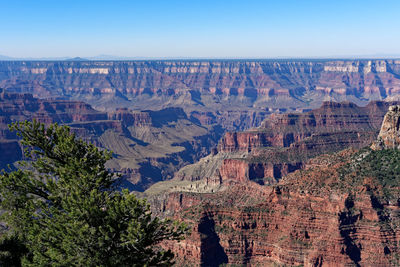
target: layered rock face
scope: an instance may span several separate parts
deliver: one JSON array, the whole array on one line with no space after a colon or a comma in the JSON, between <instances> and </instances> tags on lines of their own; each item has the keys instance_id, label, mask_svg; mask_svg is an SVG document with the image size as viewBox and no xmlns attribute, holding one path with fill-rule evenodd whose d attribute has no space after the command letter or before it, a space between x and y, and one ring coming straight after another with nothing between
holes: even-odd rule
<instances>
[{"instance_id":1,"label":"layered rock face","mask_svg":"<svg viewBox=\"0 0 400 267\"><path fill-rule=\"evenodd\" d=\"M5 91L0 88L0 140L4 142L8 140L12 142L16 140L16 135L8 130L8 124L16 121L20 121L28 119L34 119L45 124L54 123L70 124L77 123L83 123L99 121L104 121L108 118L107 113L95 110L89 105L83 102L66 100L48 100L35 98L30 94L24 94L10 93Z\"/></svg>"},{"instance_id":2,"label":"layered rock face","mask_svg":"<svg viewBox=\"0 0 400 267\"><path fill-rule=\"evenodd\" d=\"M188 60L186 61L81 61L77 62L69 61L50 62L46 61L0 61L0 86L11 92L30 93L39 98L52 98L85 101L98 110L113 111L117 108L128 108L136 110L158 110L170 107L179 107L184 109L190 120L204 126L220 125L223 130L240 131L259 126L266 116L272 113L293 112L301 112L319 107L323 102L328 100L337 102L348 101L358 104L366 104L372 100L394 101L399 99L400 85L400 60L250 60L224 60L198 61Z\"/></svg>"},{"instance_id":3,"label":"layered rock face","mask_svg":"<svg viewBox=\"0 0 400 267\"><path fill-rule=\"evenodd\" d=\"M85 103L77 101L61 100L48 100L35 98L30 94L19 94L7 92L1 89L0 90L0 113L2 125L18 120L27 116L27 114L34 119L44 123L49 123L56 122L61 123L80 122L100 120L107 120L107 113L95 110L89 105Z\"/></svg>"},{"instance_id":4,"label":"layered rock face","mask_svg":"<svg viewBox=\"0 0 400 267\"><path fill-rule=\"evenodd\" d=\"M354 132L377 131L382 123L382 119L390 104L389 102L378 102L370 103L364 107L360 107L352 103L345 102L341 103L331 102L324 102L320 108L301 114L288 114L282 115L278 114L274 114L265 119L259 128L241 132L233 132L225 134L219 145L220 152L250 151L260 147L266 147L270 146L277 147L290 147L293 143L301 141L314 135L339 132Z\"/></svg>"},{"instance_id":5,"label":"layered rock face","mask_svg":"<svg viewBox=\"0 0 400 267\"><path fill-rule=\"evenodd\" d=\"M128 107L138 109L159 109L175 106L183 107L188 114L193 112L193 116L204 122L214 120L218 123L225 124L224 128L237 124L241 127L254 127L259 125L241 125L240 116L244 114L258 122L261 112L275 112L316 108L327 100L339 102L347 100L359 104L366 103L371 100L397 100L400 90L400 60L223 60L200 61L188 60L186 61L131 61L79 62L63 61L57 62L25 61L0 61L0 86L14 92L27 92L39 97L51 97L82 100L91 104L97 109L113 109L117 107ZM232 119L219 113L228 111L235 113Z\"/></svg>"},{"instance_id":6,"label":"layered rock face","mask_svg":"<svg viewBox=\"0 0 400 267\"><path fill-rule=\"evenodd\" d=\"M10 93L0 89L0 152L0 169L21 159L23 155L15 133L9 131L8 124L16 121L20 121L28 119L33 119L47 124L56 122L65 124L84 123L103 121L107 120L107 113L96 111L89 105L83 102L64 100L44 100L35 98L30 94L22 94ZM80 131L82 136L91 139L89 133L82 128ZM79 131L77 128L73 130Z\"/></svg>"},{"instance_id":7,"label":"layered rock face","mask_svg":"<svg viewBox=\"0 0 400 267\"><path fill-rule=\"evenodd\" d=\"M373 149L381 149L390 148L395 149L393 148L400 149L400 133L399 129L400 125L400 105L390 106L389 110L385 116L378 136L378 140L372 146Z\"/></svg>"},{"instance_id":8,"label":"layered rock face","mask_svg":"<svg viewBox=\"0 0 400 267\"><path fill-rule=\"evenodd\" d=\"M174 216L189 223L193 228L191 235L181 242L164 242L163 247L172 249L177 255L179 265L204 266L235 265L257 266L399 266L400 205L398 200L400 196L400 151L396 149L371 150L367 147L361 150L349 149L333 154L327 154L313 158L306 162L303 169L283 177L278 184L271 186L262 186L249 180L231 179L229 185L200 192L194 191L207 182L202 179L190 183L186 181L176 182L172 185L163 184L163 189L145 191L156 214ZM228 174L233 177L242 175L234 171ZM396 122L392 121L391 127L396 127ZM213 162L208 157L207 162ZM389 113L394 111L393 107Z\"/></svg>"},{"instance_id":9,"label":"layered rock face","mask_svg":"<svg viewBox=\"0 0 400 267\"><path fill-rule=\"evenodd\" d=\"M211 125L206 127L187 117L186 113L180 108L168 108L156 111L135 111L125 108L121 108L111 112L101 112L94 109L89 105L83 102L69 100L41 99L35 98L31 94L11 93L0 89L0 169L21 159L23 155L15 133L8 130L8 124L15 121L30 120L35 119L46 124L58 122L57 123L67 125L82 138L92 142L98 146L113 151L115 157L107 163L109 168L122 174L124 178L123 186L132 189L143 190L155 182L173 177L173 173L183 166L189 164L210 153L210 149L215 146L222 133L222 129Z\"/></svg>"},{"instance_id":10,"label":"layered rock face","mask_svg":"<svg viewBox=\"0 0 400 267\"><path fill-rule=\"evenodd\" d=\"M378 101L369 103L366 107L360 107L354 104L346 102L342 103L324 102L320 108L301 114L274 114L263 121L260 127L241 132L227 132L220 141L216 152L196 164L187 166L179 171L176 175L177 180L190 180L195 181L203 178L207 178L217 184L234 178L241 181L249 180L256 181L261 184L275 183L282 177L293 171L300 169L308 159L324 153L335 152L349 147L360 148L369 144L375 140L384 115L391 103Z\"/></svg>"}]
</instances>

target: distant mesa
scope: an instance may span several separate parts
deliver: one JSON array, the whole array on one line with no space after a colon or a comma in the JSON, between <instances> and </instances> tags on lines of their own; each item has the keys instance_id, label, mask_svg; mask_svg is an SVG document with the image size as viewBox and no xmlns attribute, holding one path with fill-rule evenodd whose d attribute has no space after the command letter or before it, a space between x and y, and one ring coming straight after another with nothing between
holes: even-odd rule
<instances>
[{"instance_id":1,"label":"distant mesa","mask_svg":"<svg viewBox=\"0 0 400 267\"><path fill-rule=\"evenodd\" d=\"M79 57L76 57L72 58L66 59L66 61L89 61L89 59Z\"/></svg>"},{"instance_id":2,"label":"distant mesa","mask_svg":"<svg viewBox=\"0 0 400 267\"><path fill-rule=\"evenodd\" d=\"M105 55L100 57L63 58L57 63L55 58L44 58L35 60L4 60L0 62L0 85L11 92L30 93L41 98L60 98L84 101L99 109L113 110L123 106L140 110L171 107L180 107L189 112L196 110L199 117L210 112L238 110L260 112L280 112L295 111L300 112L319 107L326 100L338 102L348 101L362 106L373 100L395 101L400 99L400 60L241 60L127 60L123 58L113 61L111 57Z\"/></svg>"}]
</instances>

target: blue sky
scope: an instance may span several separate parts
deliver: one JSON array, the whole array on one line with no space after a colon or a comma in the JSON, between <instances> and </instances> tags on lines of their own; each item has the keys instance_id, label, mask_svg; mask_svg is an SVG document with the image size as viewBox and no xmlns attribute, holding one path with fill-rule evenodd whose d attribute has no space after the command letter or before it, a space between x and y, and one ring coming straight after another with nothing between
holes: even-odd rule
<instances>
[{"instance_id":1,"label":"blue sky","mask_svg":"<svg viewBox=\"0 0 400 267\"><path fill-rule=\"evenodd\" d=\"M244 0L239 1L233 0L149 0L135 1L111 0L107 1L97 0L0 0L0 54L15 57L88 57L102 54L133 57L143 57L246 58L355 56L362 55L400 55L400 0L346 0L278 0L274 1Z\"/></svg>"}]
</instances>

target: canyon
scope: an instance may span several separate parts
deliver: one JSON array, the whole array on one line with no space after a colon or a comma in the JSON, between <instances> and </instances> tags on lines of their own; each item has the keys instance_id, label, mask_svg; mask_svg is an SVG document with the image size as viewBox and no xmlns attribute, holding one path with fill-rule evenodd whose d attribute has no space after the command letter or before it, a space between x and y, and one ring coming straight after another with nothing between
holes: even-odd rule
<instances>
[{"instance_id":1,"label":"canyon","mask_svg":"<svg viewBox=\"0 0 400 267\"><path fill-rule=\"evenodd\" d=\"M123 175L123 181L121 186L136 190L142 191L153 183L172 177L173 173L183 166L194 162L198 159L210 153L210 148L216 144L222 133L220 126L203 126L187 117L186 113L180 108L168 108L156 111L135 111L125 108L120 108L111 112L104 112L93 109L90 105L80 101L51 99L38 99L27 93L12 93L0 89L0 169L6 168L19 160L23 159L23 152L16 135L8 130L8 125L14 122L34 119L46 124L57 123L69 126L79 137L91 142L102 148L113 151L113 159L107 163L108 168Z\"/></svg>"},{"instance_id":2,"label":"canyon","mask_svg":"<svg viewBox=\"0 0 400 267\"><path fill-rule=\"evenodd\" d=\"M224 112L254 112L255 116L260 112L298 111L319 107L323 101L333 101L337 102L348 101L361 105L373 100L398 100L400 89L400 60L285 60L191 60L107 61L0 61L0 86L11 92L30 93L39 98L58 98L85 101L97 109L114 109L118 107L128 107L132 109L162 109L166 107L181 107L191 116L192 112L206 120L216 120L219 124L224 119L217 111ZM254 124L249 127L259 126Z\"/></svg>"},{"instance_id":3,"label":"canyon","mask_svg":"<svg viewBox=\"0 0 400 267\"><path fill-rule=\"evenodd\" d=\"M347 148L338 152L324 154L306 159L299 170L284 175L274 183L267 185L251 180L244 170L248 165L241 160L237 161L229 159L223 164L219 165L220 171L210 172L205 171L212 169L218 170L216 159L206 158L199 161L208 168L200 168L203 172L195 179L182 179L182 177L153 185L145 193L152 206L153 212L159 216L170 216L188 223L192 228L192 233L182 242L164 242L162 246L177 253L177 266L218 266L223 265L238 266L399 266L400 192L399 188L400 170L400 151L393 148L393 142L384 142L398 134L400 112L397 106L389 107L387 103L376 102L364 108L356 107L364 112L353 113L341 112L342 116L352 114L355 118L351 124L342 123L344 117L336 116L321 116L325 129L318 128L322 133L334 125L339 132L346 127L367 131L378 128L377 123L383 120L381 131L373 134L374 139L378 138L380 149L371 149L368 145L370 136L362 142L354 142L349 144L364 148ZM318 110L298 116L294 124L308 120L312 114L321 114L321 110L337 107L349 107L354 105L350 104L326 103ZM377 107L390 110L384 117L376 113ZM290 115L280 115L280 121L289 121ZM215 179L207 178L207 174L219 173ZM225 163L231 173L220 170ZM366 113L376 119L366 119ZM276 117L265 121L265 126ZM219 149L226 148L221 141ZM397 129L392 131L387 135L387 129ZM286 145L279 140L278 145ZM228 146L231 154L233 146ZM260 143L254 142L258 148ZM338 127L339 122L343 128ZM320 125L317 120L315 125ZM245 149L250 148L245 144Z\"/></svg>"},{"instance_id":4,"label":"canyon","mask_svg":"<svg viewBox=\"0 0 400 267\"><path fill-rule=\"evenodd\" d=\"M282 177L302 167L308 159L326 153L336 152L349 147L360 148L372 143L377 137L384 116L390 105L398 102L388 102L376 101L362 107L346 102L341 103L329 102L324 102L320 108L303 113L274 114L266 118L259 127L243 131L225 133L217 147L210 155L194 164L183 167L176 174L174 179L194 181L206 178L218 184L222 184L225 180L234 179L244 181L248 180L255 181L261 184L274 184Z\"/></svg>"},{"instance_id":5,"label":"canyon","mask_svg":"<svg viewBox=\"0 0 400 267\"><path fill-rule=\"evenodd\" d=\"M193 231L182 242L165 242L161 245L177 254L177 266L217 266L221 265L274 266L399 266L399 200L400 154L395 148L399 148L400 60L382 60L191 60L105 61L0 61L0 111L0 170L24 158L17 136L6 127L12 122L35 119L46 124L57 123L69 126L80 137L114 153L113 159L106 163L109 169L122 175L121 186L148 200L155 216L170 217L187 222Z\"/></svg>"}]
</instances>

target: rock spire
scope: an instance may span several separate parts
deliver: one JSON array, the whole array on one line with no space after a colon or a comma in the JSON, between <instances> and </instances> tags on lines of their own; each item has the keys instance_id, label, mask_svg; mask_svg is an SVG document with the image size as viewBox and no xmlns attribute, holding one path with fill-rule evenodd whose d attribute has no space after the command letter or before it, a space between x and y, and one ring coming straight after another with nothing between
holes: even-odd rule
<instances>
[{"instance_id":1,"label":"rock spire","mask_svg":"<svg viewBox=\"0 0 400 267\"><path fill-rule=\"evenodd\" d=\"M389 106L389 109L384 118L379 135L378 136L377 141L372 144L371 148L375 150L390 149L397 148L395 149L400 149L400 133L399 129L400 125L400 105Z\"/></svg>"}]
</instances>

